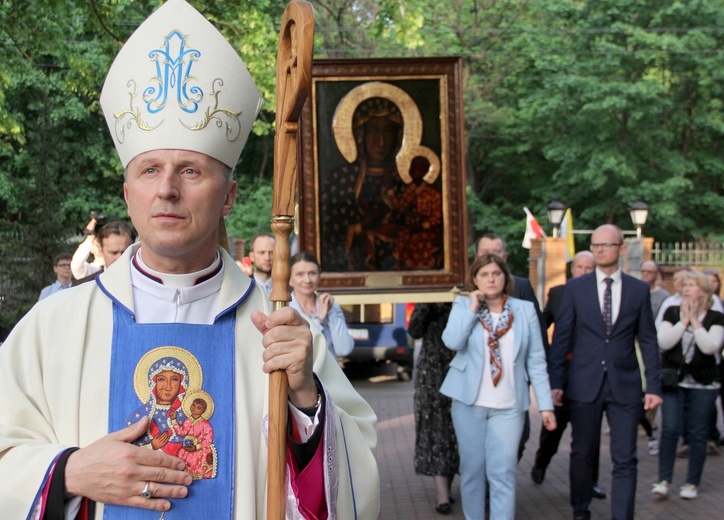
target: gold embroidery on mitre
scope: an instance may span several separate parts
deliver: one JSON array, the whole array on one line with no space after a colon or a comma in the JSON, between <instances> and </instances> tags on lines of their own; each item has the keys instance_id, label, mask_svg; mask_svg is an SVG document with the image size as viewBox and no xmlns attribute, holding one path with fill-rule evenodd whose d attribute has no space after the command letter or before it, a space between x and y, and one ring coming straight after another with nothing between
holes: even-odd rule
<instances>
[{"instance_id":1,"label":"gold embroidery on mitre","mask_svg":"<svg viewBox=\"0 0 724 520\"><path fill-rule=\"evenodd\" d=\"M213 119L215 125L219 128L226 125L226 137L229 142L233 142L240 136L241 130L241 124L240 119L242 112L237 112L224 108L218 108L220 91L217 91L217 83L220 88L224 83L221 78L216 78L212 83L212 91L209 95L214 99L213 108L207 106L204 119L193 126L189 126L179 119L179 121L184 127L192 131L201 130L207 127Z\"/></svg>"},{"instance_id":2,"label":"gold embroidery on mitre","mask_svg":"<svg viewBox=\"0 0 724 520\"><path fill-rule=\"evenodd\" d=\"M115 122L115 133L119 143L124 143L125 139L125 131L127 127L130 131L134 121L140 130L151 131L159 127L163 123L162 119L157 125L152 126L145 122L141 117L141 111L138 105L134 106L134 101L138 96L136 92L137 87L134 80L129 80L127 86L133 89L128 93L130 98L129 109L124 110L117 114L114 114Z\"/></svg>"}]
</instances>

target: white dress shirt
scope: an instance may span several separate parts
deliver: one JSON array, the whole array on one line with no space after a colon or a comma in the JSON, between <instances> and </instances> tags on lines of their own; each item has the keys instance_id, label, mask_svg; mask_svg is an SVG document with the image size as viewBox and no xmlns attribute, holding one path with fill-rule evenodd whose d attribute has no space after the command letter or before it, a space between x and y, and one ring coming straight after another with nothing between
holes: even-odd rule
<instances>
[{"instance_id":1,"label":"white dress shirt","mask_svg":"<svg viewBox=\"0 0 724 520\"><path fill-rule=\"evenodd\" d=\"M515 338L514 329L512 328L498 340L501 359L502 374L497 386L493 385L490 355L488 343L489 332L483 330L484 341L480 347L483 351L483 374L477 398L473 405L495 409L508 409L516 407L514 367L514 360ZM494 326L498 323L502 313L491 313Z\"/></svg>"},{"instance_id":2,"label":"white dress shirt","mask_svg":"<svg viewBox=\"0 0 724 520\"><path fill-rule=\"evenodd\" d=\"M269 297L270 293L271 295L273 281L271 277L269 277L266 281L262 280L257 276L257 272L256 271L253 273L253 277L257 284L261 286Z\"/></svg>"},{"instance_id":3,"label":"white dress shirt","mask_svg":"<svg viewBox=\"0 0 724 520\"><path fill-rule=\"evenodd\" d=\"M596 274L599 305L602 313L603 311L604 295L606 288L605 278L611 278L613 281L611 285L612 307L612 314L611 323L615 324L619 314L621 300L622 280L620 268L610 275L607 275L598 269L597 267L595 271Z\"/></svg>"}]
</instances>

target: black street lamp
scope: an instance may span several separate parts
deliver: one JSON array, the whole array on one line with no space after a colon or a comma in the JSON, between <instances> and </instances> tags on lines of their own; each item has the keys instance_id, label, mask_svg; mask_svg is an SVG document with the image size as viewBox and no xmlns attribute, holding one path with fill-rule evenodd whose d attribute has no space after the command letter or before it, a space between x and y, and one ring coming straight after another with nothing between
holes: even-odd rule
<instances>
[{"instance_id":1,"label":"black street lamp","mask_svg":"<svg viewBox=\"0 0 724 520\"><path fill-rule=\"evenodd\" d=\"M553 227L553 238L558 238L558 229L563 219L565 213L567 209L567 206L558 200L555 196L547 207L547 213L549 221Z\"/></svg>"},{"instance_id":2,"label":"black street lamp","mask_svg":"<svg viewBox=\"0 0 724 520\"><path fill-rule=\"evenodd\" d=\"M628 207L633 224L636 226L638 239L642 236L642 228L646 223L650 208L650 206L644 201L643 196L639 196L636 202Z\"/></svg>"}]
</instances>

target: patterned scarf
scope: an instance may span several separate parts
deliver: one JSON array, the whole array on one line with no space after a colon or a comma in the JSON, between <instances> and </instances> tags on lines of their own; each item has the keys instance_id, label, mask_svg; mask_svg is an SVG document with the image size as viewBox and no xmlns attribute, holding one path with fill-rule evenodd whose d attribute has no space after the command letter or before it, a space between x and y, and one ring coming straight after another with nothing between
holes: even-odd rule
<instances>
[{"instance_id":1,"label":"patterned scarf","mask_svg":"<svg viewBox=\"0 0 724 520\"><path fill-rule=\"evenodd\" d=\"M514 316L511 308L508 302L508 295L503 295L503 310L497 323L494 326L492 316L487 304L483 302L478 311L478 319L485 330L488 334L488 345L490 357L490 366L493 385L496 387L502 375L502 367L501 356L499 348L499 339L510 330L514 321Z\"/></svg>"}]
</instances>

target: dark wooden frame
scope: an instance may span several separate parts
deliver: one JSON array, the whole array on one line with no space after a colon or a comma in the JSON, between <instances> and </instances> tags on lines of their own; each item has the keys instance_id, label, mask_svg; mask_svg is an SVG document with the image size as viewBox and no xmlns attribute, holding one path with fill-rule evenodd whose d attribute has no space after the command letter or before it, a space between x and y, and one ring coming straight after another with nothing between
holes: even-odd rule
<instances>
[{"instance_id":1,"label":"dark wooden frame","mask_svg":"<svg viewBox=\"0 0 724 520\"><path fill-rule=\"evenodd\" d=\"M327 291L339 293L366 293L444 291L463 287L467 268L467 216L465 194L464 138L464 118L462 92L462 62L460 58L443 57L437 58L347 59L315 59L312 68L312 93L306 103L301 116L300 153L301 172L298 188L300 235L300 250L311 252L321 260L323 270L321 286ZM439 153L442 199L443 203L444 265L442 269L430 270L355 271L349 272L324 272L324 238L320 232L321 213L320 202L320 169L333 167L333 162L325 157L335 153L342 158L335 144L331 126L320 122L328 122L341 98L352 89L367 82L385 82L401 88L414 100L421 112L426 132L436 126L426 145ZM321 103L322 97L332 102Z\"/></svg>"}]
</instances>

